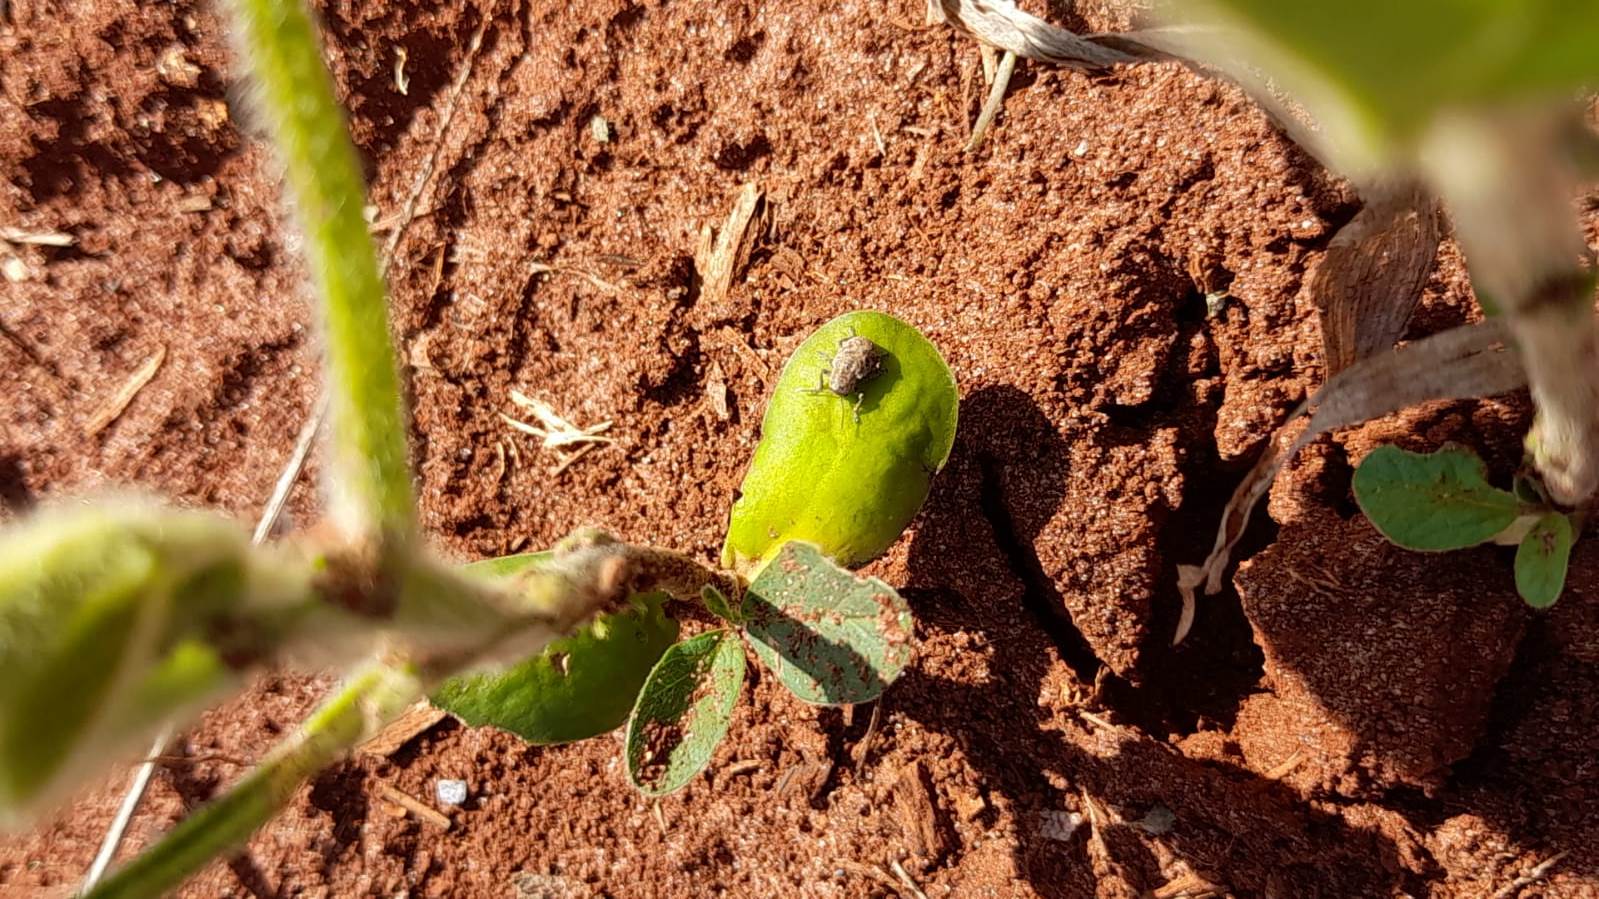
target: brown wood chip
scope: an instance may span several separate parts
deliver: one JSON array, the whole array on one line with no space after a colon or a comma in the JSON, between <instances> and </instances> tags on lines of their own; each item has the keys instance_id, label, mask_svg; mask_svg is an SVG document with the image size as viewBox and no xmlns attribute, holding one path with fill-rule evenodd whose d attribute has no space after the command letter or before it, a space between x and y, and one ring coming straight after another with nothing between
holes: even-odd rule
<instances>
[{"instance_id":1,"label":"brown wood chip","mask_svg":"<svg viewBox=\"0 0 1599 899\"><path fill-rule=\"evenodd\" d=\"M424 701L415 704L394 721L358 747L358 752L379 756L389 756L417 737L434 727L447 716L446 712Z\"/></svg>"},{"instance_id":2,"label":"brown wood chip","mask_svg":"<svg viewBox=\"0 0 1599 899\"><path fill-rule=\"evenodd\" d=\"M896 819L909 851L923 863L932 864L938 862L949 849L945 835L948 830L940 819L941 811L937 803L926 771L920 760L915 760L902 768L892 790Z\"/></svg>"},{"instance_id":3,"label":"brown wood chip","mask_svg":"<svg viewBox=\"0 0 1599 899\"><path fill-rule=\"evenodd\" d=\"M702 283L700 301L713 311L721 306L735 278L742 270L747 262L754 243L754 234L749 227L759 207L763 191L752 181L742 186L727 219L709 252L705 252L705 234L702 230L700 253L695 257Z\"/></svg>"},{"instance_id":4,"label":"brown wood chip","mask_svg":"<svg viewBox=\"0 0 1599 899\"><path fill-rule=\"evenodd\" d=\"M389 783L378 779L375 783L375 789L380 798L402 807L421 820L442 830L448 830L452 823L449 817Z\"/></svg>"}]
</instances>

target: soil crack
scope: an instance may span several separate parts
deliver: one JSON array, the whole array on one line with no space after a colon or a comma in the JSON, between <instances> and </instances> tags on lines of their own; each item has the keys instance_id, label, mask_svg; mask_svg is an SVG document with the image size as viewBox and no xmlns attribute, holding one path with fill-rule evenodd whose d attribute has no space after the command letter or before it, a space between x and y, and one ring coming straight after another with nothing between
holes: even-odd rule
<instances>
[{"instance_id":1,"label":"soil crack","mask_svg":"<svg viewBox=\"0 0 1599 899\"><path fill-rule=\"evenodd\" d=\"M994 534L995 540L1011 571L1024 585L1023 602L1025 609L1052 642L1062 659L1084 683L1093 683L1103 664L1072 619L1055 584L1044 570L1036 551L1029 542L1021 538L1010 511L1005 504L998 461L989 456L979 456L981 475L980 507Z\"/></svg>"}]
</instances>

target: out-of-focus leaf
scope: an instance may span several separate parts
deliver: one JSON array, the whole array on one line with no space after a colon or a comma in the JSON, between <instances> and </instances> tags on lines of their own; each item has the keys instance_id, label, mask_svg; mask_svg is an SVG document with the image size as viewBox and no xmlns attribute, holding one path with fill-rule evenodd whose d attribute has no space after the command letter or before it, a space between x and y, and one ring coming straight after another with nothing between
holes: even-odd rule
<instances>
[{"instance_id":1,"label":"out-of-focus leaf","mask_svg":"<svg viewBox=\"0 0 1599 899\"><path fill-rule=\"evenodd\" d=\"M1220 25L1239 34L1216 48L1215 62L1231 69L1242 62L1270 73L1310 106L1323 123L1340 130L1358 130L1382 141L1404 140L1425 129L1439 112L1467 108L1481 108L1529 97L1560 98L1599 81L1599 5L1565 0L1354 0L1338 3L1297 3L1266 0L1187 0L1168 4L1168 19L1189 24Z\"/></svg>"},{"instance_id":2,"label":"out-of-focus leaf","mask_svg":"<svg viewBox=\"0 0 1599 899\"><path fill-rule=\"evenodd\" d=\"M187 714L239 684L239 670L279 649L307 583L302 573L278 569L278 560L256 564L242 530L218 516L164 509L152 504L115 502L46 510L0 532L0 818L20 817L152 734L168 718Z\"/></svg>"},{"instance_id":3,"label":"out-of-focus leaf","mask_svg":"<svg viewBox=\"0 0 1599 899\"><path fill-rule=\"evenodd\" d=\"M434 693L431 701L473 726L492 725L537 744L572 742L609 731L623 724L651 668L677 637L678 622L664 613L665 594L655 593L633 597L628 610L602 616L569 637L552 642L539 654L502 670L468 674L448 679ZM550 559L550 553L532 553L475 562L467 570L493 577L511 578Z\"/></svg>"}]
</instances>

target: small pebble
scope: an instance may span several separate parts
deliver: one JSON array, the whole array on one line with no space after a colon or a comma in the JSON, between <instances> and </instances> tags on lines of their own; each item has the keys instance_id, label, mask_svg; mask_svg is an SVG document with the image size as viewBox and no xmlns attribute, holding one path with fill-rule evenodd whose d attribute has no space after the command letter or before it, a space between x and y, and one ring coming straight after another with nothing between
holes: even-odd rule
<instances>
[{"instance_id":1,"label":"small pebble","mask_svg":"<svg viewBox=\"0 0 1599 899\"><path fill-rule=\"evenodd\" d=\"M1042 836L1057 841L1068 841L1084 820L1083 816L1077 812L1053 811L1039 811L1039 830Z\"/></svg>"},{"instance_id":2,"label":"small pebble","mask_svg":"<svg viewBox=\"0 0 1599 899\"><path fill-rule=\"evenodd\" d=\"M459 806L467 800L467 784L464 780L440 779L435 782L435 792L438 803L445 806Z\"/></svg>"}]
</instances>

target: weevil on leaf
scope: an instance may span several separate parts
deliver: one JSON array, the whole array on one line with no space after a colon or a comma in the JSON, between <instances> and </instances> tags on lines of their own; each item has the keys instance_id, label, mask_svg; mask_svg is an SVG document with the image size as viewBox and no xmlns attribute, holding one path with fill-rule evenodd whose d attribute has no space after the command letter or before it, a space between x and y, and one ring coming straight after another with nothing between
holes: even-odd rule
<instances>
[{"instance_id":1,"label":"weevil on leaf","mask_svg":"<svg viewBox=\"0 0 1599 899\"><path fill-rule=\"evenodd\" d=\"M866 396L862 386L883 371L883 360L888 353L868 338L860 336L850 326L850 336L840 341L835 353L830 357L823 353L828 366L818 372L818 385L814 388L807 388L803 392L814 395L830 392L841 398L855 397L852 411L856 425L860 423L860 410Z\"/></svg>"}]
</instances>

